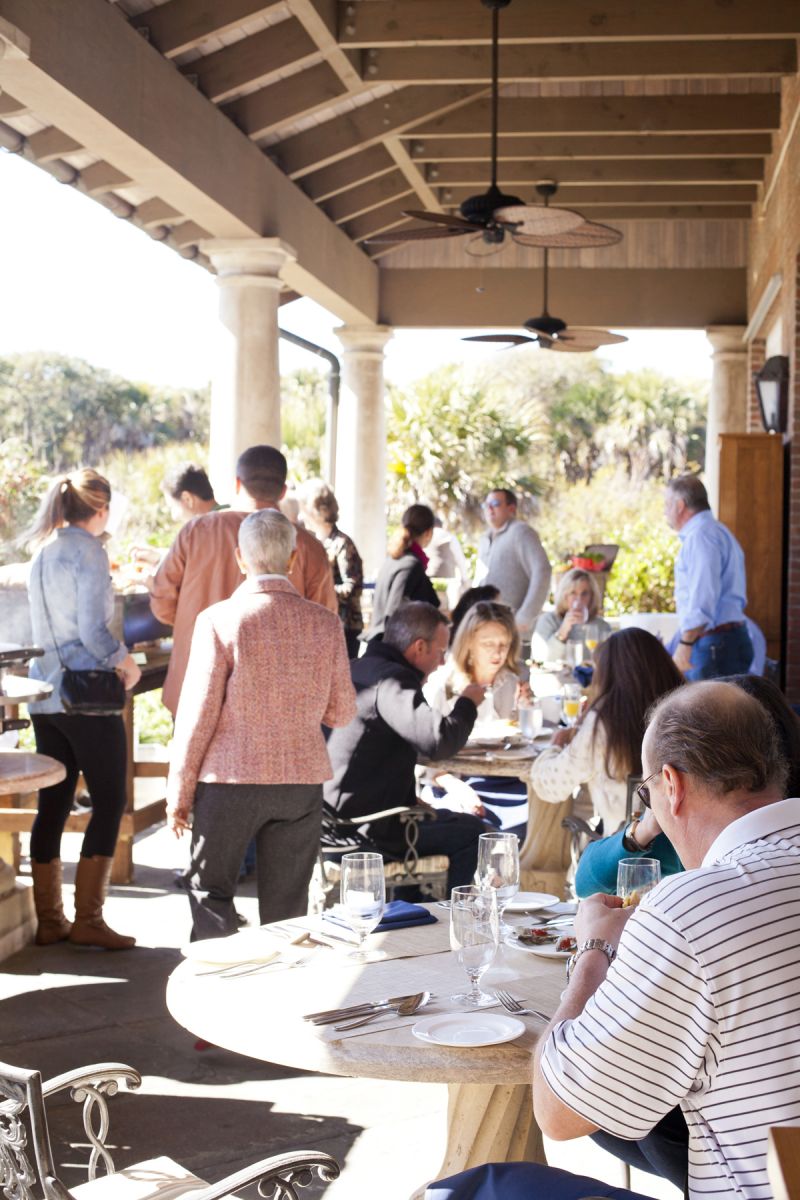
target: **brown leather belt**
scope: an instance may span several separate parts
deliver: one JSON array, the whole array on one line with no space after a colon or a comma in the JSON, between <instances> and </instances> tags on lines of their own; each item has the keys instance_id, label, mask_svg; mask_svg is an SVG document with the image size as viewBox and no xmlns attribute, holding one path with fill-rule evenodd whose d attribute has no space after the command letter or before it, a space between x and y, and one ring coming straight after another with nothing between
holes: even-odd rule
<instances>
[{"instance_id":1,"label":"brown leather belt","mask_svg":"<svg viewBox=\"0 0 800 1200\"><path fill-rule=\"evenodd\" d=\"M727 622L704 632L701 636L703 637L715 634L719 634L731 631L743 627L745 624L744 620L739 622Z\"/></svg>"}]
</instances>

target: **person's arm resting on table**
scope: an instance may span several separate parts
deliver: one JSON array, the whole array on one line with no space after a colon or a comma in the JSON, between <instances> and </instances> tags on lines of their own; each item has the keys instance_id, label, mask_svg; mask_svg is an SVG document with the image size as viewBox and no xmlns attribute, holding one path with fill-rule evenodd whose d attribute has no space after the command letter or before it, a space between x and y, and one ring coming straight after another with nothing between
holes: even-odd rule
<instances>
[{"instance_id":1,"label":"person's arm resting on table","mask_svg":"<svg viewBox=\"0 0 800 1200\"><path fill-rule=\"evenodd\" d=\"M610 966L602 949L588 950L577 959L563 1001L537 1047L533 1075L534 1111L544 1134L562 1141L600 1129L629 1140L639 1140L689 1093L707 1084L718 1060L719 1038L712 1001L702 969L686 940L661 911L644 902L636 909L621 909L618 897L596 896L582 902L575 925L579 949L588 938L597 938L618 947L618 955Z\"/></svg>"}]
</instances>

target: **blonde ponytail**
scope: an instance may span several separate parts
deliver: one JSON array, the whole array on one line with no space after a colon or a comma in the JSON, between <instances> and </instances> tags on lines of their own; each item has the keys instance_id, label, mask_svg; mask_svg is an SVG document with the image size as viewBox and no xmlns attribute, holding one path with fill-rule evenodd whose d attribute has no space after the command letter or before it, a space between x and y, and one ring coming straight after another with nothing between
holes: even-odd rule
<instances>
[{"instance_id":1,"label":"blonde ponytail","mask_svg":"<svg viewBox=\"0 0 800 1200\"><path fill-rule=\"evenodd\" d=\"M107 480L92 468L85 468L76 472L63 475L54 481L43 498L34 521L21 537L20 541L34 551L51 536L54 531L66 525L86 521L109 504L111 497L111 487Z\"/></svg>"}]
</instances>

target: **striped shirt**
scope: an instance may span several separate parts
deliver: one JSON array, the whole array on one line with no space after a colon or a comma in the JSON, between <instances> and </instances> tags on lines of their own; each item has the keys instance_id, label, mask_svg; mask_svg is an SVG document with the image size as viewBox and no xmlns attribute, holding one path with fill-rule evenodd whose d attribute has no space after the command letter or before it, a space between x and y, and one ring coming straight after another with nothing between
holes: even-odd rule
<instances>
[{"instance_id":1,"label":"striped shirt","mask_svg":"<svg viewBox=\"0 0 800 1200\"><path fill-rule=\"evenodd\" d=\"M629 1140L641 1139L675 1104L680 1104L689 1126L689 1179L691 1200L719 1196L766 1200L772 1195L766 1173L767 1128L800 1120L800 798L772 803L733 822L715 839L700 868L667 878L644 900L625 927L616 961L579 1018L558 1024L546 1044L541 1069L558 1099L601 1129Z\"/></svg>"}]
</instances>

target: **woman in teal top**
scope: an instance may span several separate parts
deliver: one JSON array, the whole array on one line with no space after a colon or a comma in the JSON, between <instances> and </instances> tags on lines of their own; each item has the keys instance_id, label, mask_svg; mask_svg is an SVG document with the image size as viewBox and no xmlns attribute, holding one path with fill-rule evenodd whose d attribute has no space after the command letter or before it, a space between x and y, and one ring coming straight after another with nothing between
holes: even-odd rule
<instances>
[{"instance_id":1,"label":"woman in teal top","mask_svg":"<svg viewBox=\"0 0 800 1200\"><path fill-rule=\"evenodd\" d=\"M616 892L617 869L620 859L630 857L650 857L660 860L662 877L684 869L670 841L661 831L651 811L646 810L642 816L636 815L626 827L611 836L589 844L580 859L575 879L576 894L581 898L600 892L611 894ZM729 676L726 681L734 684L755 697L768 710L774 721L790 768L786 794L793 797L800 795L800 721L776 685L764 677L749 675Z\"/></svg>"}]
</instances>

